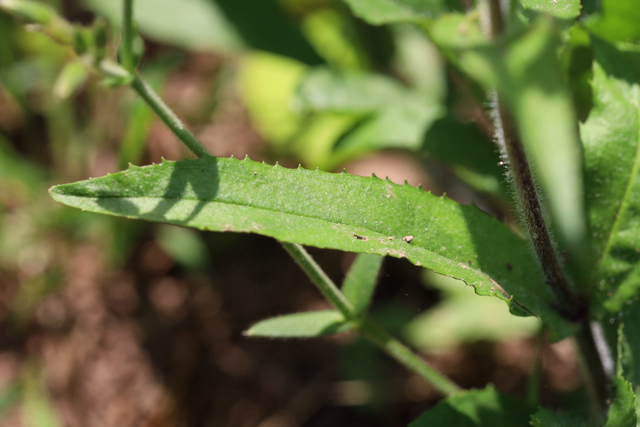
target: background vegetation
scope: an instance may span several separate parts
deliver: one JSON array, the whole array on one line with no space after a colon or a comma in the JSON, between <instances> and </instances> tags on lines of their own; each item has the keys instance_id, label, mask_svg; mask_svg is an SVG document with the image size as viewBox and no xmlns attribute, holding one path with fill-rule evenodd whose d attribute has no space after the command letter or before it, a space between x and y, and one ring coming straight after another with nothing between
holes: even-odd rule
<instances>
[{"instance_id":1,"label":"background vegetation","mask_svg":"<svg viewBox=\"0 0 640 427\"><path fill-rule=\"evenodd\" d=\"M221 425L238 426L405 425L440 400L438 392L360 339L348 334L312 341L279 342L249 339L241 333L259 320L276 315L328 308L326 303L276 243L261 236L211 233L89 214L58 205L45 195L51 184L75 181L165 159L181 160L187 154L174 137L129 90L106 88L118 82L91 78L80 59L42 34L30 31L6 15L0 16L0 71L0 421L9 425L55 426L60 425ZM380 176L414 185L482 209L515 227L515 216L480 85L459 70L475 63L467 58L448 64L418 27L402 22L413 12L393 18L350 2L324 0L137 0L135 14L146 52L140 70L215 156L253 159L288 166ZM573 406L587 410L572 343L567 340L551 345L538 319L511 317L505 303L493 298L478 298L461 282L435 275L402 260L386 259L372 306L371 317L421 352L432 365L465 388L494 384L499 391L553 407ZM583 29L562 33L568 40L564 59L576 113L583 122L592 107L590 40ZM104 28L110 40L117 39L121 3L87 0L80 2L51 2L68 20ZM551 10L559 26L568 28L580 11L580 2L568 1L554 7L528 0L520 4L523 22ZM341 281L354 256L324 249L311 251L335 282ZM438 27L453 51L474 37L474 27L454 19ZM637 36L610 22L613 18L594 21L590 31L627 40ZM465 12L474 20L473 2L442 2L442 10ZM563 69L532 70L549 76L550 92ZM103 52L114 58L118 43L110 42ZM552 201L569 219L576 213ZM585 2L583 14L594 12L597 6ZM560 189L574 190L571 182L561 181ZM452 27L466 40L451 38ZM566 125L549 128L561 134ZM571 229L569 220L558 229Z\"/></svg>"}]
</instances>

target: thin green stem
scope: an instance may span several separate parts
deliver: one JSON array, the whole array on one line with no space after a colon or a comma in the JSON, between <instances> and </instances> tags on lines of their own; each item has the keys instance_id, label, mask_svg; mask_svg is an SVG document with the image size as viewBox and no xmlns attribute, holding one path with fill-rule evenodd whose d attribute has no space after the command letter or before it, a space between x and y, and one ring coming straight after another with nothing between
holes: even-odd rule
<instances>
[{"instance_id":1,"label":"thin green stem","mask_svg":"<svg viewBox=\"0 0 640 427\"><path fill-rule=\"evenodd\" d=\"M133 38L134 34L133 21L133 0L123 0L123 11L122 34L121 58L123 67L132 73L134 69L133 50Z\"/></svg>"},{"instance_id":2,"label":"thin green stem","mask_svg":"<svg viewBox=\"0 0 640 427\"><path fill-rule=\"evenodd\" d=\"M447 396L463 391L460 387L428 365L425 361L412 351L390 335L371 320L367 318L361 326L360 331L362 335L371 341L396 360L428 382L437 390L444 395Z\"/></svg>"},{"instance_id":3,"label":"thin green stem","mask_svg":"<svg viewBox=\"0 0 640 427\"><path fill-rule=\"evenodd\" d=\"M198 157L212 156L208 151L185 126L175 114L152 88L137 74L136 74L131 84L132 87L147 104L190 151Z\"/></svg>"},{"instance_id":4,"label":"thin green stem","mask_svg":"<svg viewBox=\"0 0 640 427\"><path fill-rule=\"evenodd\" d=\"M312 281L327 300L335 307L337 308L346 319L350 319L354 318L354 308L351 303L347 300L343 294L310 255L301 245L293 243L281 242L284 248L297 263Z\"/></svg>"},{"instance_id":5,"label":"thin green stem","mask_svg":"<svg viewBox=\"0 0 640 427\"><path fill-rule=\"evenodd\" d=\"M431 367L415 353L395 339L369 319L365 318L364 320L360 319L358 328L363 337L367 338L400 363L432 385L435 389L446 396L459 392L461 389L447 378ZM327 300L333 304L347 319L357 320L357 316L351 303L346 299L344 295L302 246L297 244L282 242L283 246L313 282Z\"/></svg>"}]
</instances>

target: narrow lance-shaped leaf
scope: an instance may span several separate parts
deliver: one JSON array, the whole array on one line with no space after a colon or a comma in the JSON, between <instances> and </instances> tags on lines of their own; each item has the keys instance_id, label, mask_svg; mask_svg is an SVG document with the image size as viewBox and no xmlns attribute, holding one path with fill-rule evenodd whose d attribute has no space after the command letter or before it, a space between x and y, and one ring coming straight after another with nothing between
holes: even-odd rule
<instances>
[{"instance_id":1,"label":"narrow lance-shaped leaf","mask_svg":"<svg viewBox=\"0 0 640 427\"><path fill-rule=\"evenodd\" d=\"M344 295L354 308L354 316L360 316L365 313L371 300L382 264L383 258L379 256L360 253L349 270L343 284L342 291Z\"/></svg>"},{"instance_id":2,"label":"narrow lance-shaped leaf","mask_svg":"<svg viewBox=\"0 0 640 427\"><path fill-rule=\"evenodd\" d=\"M246 331L245 335L249 336L279 338L307 338L330 335L350 330L354 327L353 323L346 321L343 315L337 311L328 310L309 312L285 315L264 320L259 322Z\"/></svg>"},{"instance_id":3,"label":"narrow lance-shaped leaf","mask_svg":"<svg viewBox=\"0 0 640 427\"><path fill-rule=\"evenodd\" d=\"M168 223L208 230L258 233L284 241L360 253L368 253L405 258L417 265L423 265L439 273L462 279L481 295L492 295L508 300L500 291L501 286L519 302L510 304L512 311L523 314L520 304L547 322L563 337L574 330L555 312L553 295L542 282L540 270L527 243L516 236L502 223L473 206L465 206L407 185L397 185L386 180L300 169L293 170L249 161L208 157L145 167L131 167L128 171L52 188L51 195L62 203L95 212Z\"/></svg>"}]
</instances>

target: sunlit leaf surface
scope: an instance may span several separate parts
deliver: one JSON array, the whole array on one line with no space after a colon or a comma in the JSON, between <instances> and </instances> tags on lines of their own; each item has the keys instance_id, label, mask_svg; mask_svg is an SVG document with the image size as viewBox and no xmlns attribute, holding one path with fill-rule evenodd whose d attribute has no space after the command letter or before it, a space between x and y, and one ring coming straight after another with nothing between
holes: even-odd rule
<instances>
[{"instance_id":1,"label":"sunlit leaf surface","mask_svg":"<svg viewBox=\"0 0 640 427\"><path fill-rule=\"evenodd\" d=\"M203 159L170 162L144 167L131 167L128 171L52 188L51 195L62 203L89 211L176 224L205 230L259 233L285 241L325 248L406 258L414 264L425 266L439 273L462 279L480 294L504 298L500 286L519 301L510 303L512 311L524 314L520 304L541 317L562 335L572 333L553 308L553 295L543 283L540 270L527 243L516 236L502 223L473 206L465 206L407 185L399 185L374 177L362 177L272 166L251 161L208 157Z\"/></svg>"}]
</instances>

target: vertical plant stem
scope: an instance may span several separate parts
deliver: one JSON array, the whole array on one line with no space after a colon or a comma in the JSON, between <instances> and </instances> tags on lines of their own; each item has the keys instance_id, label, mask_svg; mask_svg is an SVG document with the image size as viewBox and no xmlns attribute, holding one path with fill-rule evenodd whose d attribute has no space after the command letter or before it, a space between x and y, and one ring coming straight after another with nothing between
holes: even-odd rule
<instances>
[{"instance_id":1,"label":"vertical plant stem","mask_svg":"<svg viewBox=\"0 0 640 427\"><path fill-rule=\"evenodd\" d=\"M507 156L514 185L529 235L538 259L543 269L547 285L551 287L559 304L558 310L567 318L580 324L580 328L575 337L583 365L583 376L592 401L591 407L597 420L605 413L610 386L610 380L605 364L607 359L598 348L588 317L588 307L585 299L572 290L561 268L542 211L540 200L527 158L511 117L501 103L498 95L495 93L494 108L495 131L501 146ZM486 0L491 34L495 38L504 32L504 17L500 0Z\"/></svg>"},{"instance_id":2,"label":"vertical plant stem","mask_svg":"<svg viewBox=\"0 0 640 427\"><path fill-rule=\"evenodd\" d=\"M175 114L152 88L137 74L131 84L132 87L147 104L190 151L198 157L203 157L212 155L208 151L185 126Z\"/></svg>"},{"instance_id":3,"label":"vertical plant stem","mask_svg":"<svg viewBox=\"0 0 640 427\"><path fill-rule=\"evenodd\" d=\"M344 295L304 248L300 244L282 242L283 247L298 264L306 274L312 281L323 295L332 305L338 309L345 318L350 319L354 318L354 309L351 303L346 299Z\"/></svg>"},{"instance_id":4,"label":"vertical plant stem","mask_svg":"<svg viewBox=\"0 0 640 427\"><path fill-rule=\"evenodd\" d=\"M559 305L559 309L566 318L575 321L580 321L584 316L586 309L585 301L572 290L561 269L544 217L540 199L524 148L514 128L512 118L503 107L499 98L495 94L495 128L500 140L500 144L507 156L511 177L521 209L526 227L535 252L544 272L546 284L553 290Z\"/></svg>"},{"instance_id":5,"label":"vertical plant stem","mask_svg":"<svg viewBox=\"0 0 640 427\"><path fill-rule=\"evenodd\" d=\"M461 391L460 387L425 363L425 361L412 351L397 340L392 337L371 320L367 318L362 325L360 330L363 336L371 341L392 357L425 380L441 393L446 396L452 395Z\"/></svg>"},{"instance_id":6,"label":"vertical plant stem","mask_svg":"<svg viewBox=\"0 0 640 427\"><path fill-rule=\"evenodd\" d=\"M123 0L123 11L122 34L121 58L122 64L129 72L134 72L133 48L132 50L134 32L133 23L133 0Z\"/></svg>"}]
</instances>

